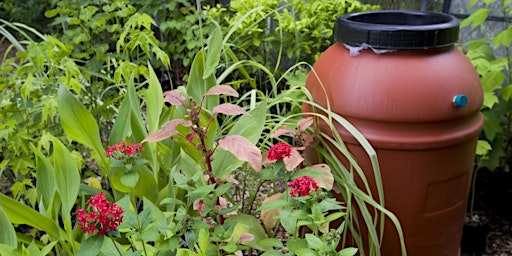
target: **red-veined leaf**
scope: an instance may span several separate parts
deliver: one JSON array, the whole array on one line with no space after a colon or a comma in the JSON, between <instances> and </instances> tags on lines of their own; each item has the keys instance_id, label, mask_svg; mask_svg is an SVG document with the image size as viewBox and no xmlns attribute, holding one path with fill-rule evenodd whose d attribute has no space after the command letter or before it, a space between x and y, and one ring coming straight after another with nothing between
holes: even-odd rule
<instances>
[{"instance_id":1,"label":"red-veined leaf","mask_svg":"<svg viewBox=\"0 0 512 256\"><path fill-rule=\"evenodd\" d=\"M164 100L172 105L180 105L184 104L185 100L185 98L180 90L170 90L172 91L167 91L163 93L164 97Z\"/></svg>"},{"instance_id":2,"label":"red-veined leaf","mask_svg":"<svg viewBox=\"0 0 512 256\"><path fill-rule=\"evenodd\" d=\"M299 134L305 131L307 129L312 125L314 121L313 117L308 117L298 121L297 126Z\"/></svg>"},{"instance_id":3,"label":"red-veined leaf","mask_svg":"<svg viewBox=\"0 0 512 256\"><path fill-rule=\"evenodd\" d=\"M222 114L232 116L244 114L242 115L249 115L249 113L242 108L236 105L228 103L223 103L213 108L213 114L221 113Z\"/></svg>"},{"instance_id":4,"label":"red-veined leaf","mask_svg":"<svg viewBox=\"0 0 512 256\"><path fill-rule=\"evenodd\" d=\"M226 85L216 85L211 88L206 92L205 96L212 95L227 95L235 97L239 97L239 93L230 86Z\"/></svg>"},{"instance_id":5,"label":"red-veined leaf","mask_svg":"<svg viewBox=\"0 0 512 256\"><path fill-rule=\"evenodd\" d=\"M180 125L187 127L191 126L192 124L191 122L186 120L180 119L176 119L167 122L164 124L165 128L160 130L157 130L148 135L142 142L158 142L171 137L179 133L176 129L177 126Z\"/></svg>"},{"instance_id":6,"label":"red-veined leaf","mask_svg":"<svg viewBox=\"0 0 512 256\"><path fill-rule=\"evenodd\" d=\"M298 149L293 148L291 153L290 157L285 157L283 160L286 170L291 171L295 169L298 165L304 161L304 159L301 155L297 150Z\"/></svg>"},{"instance_id":7,"label":"red-veined leaf","mask_svg":"<svg viewBox=\"0 0 512 256\"><path fill-rule=\"evenodd\" d=\"M262 156L260 150L248 140L244 137L239 135L232 135L218 141L219 146L223 149L231 153L241 160L248 162L253 169L257 172L259 172L261 168Z\"/></svg>"},{"instance_id":8,"label":"red-veined leaf","mask_svg":"<svg viewBox=\"0 0 512 256\"><path fill-rule=\"evenodd\" d=\"M295 136L295 131L285 126L281 126L283 127L279 127L271 136L270 134L270 138L276 138L282 135L288 134L292 136Z\"/></svg>"}]
</instances>

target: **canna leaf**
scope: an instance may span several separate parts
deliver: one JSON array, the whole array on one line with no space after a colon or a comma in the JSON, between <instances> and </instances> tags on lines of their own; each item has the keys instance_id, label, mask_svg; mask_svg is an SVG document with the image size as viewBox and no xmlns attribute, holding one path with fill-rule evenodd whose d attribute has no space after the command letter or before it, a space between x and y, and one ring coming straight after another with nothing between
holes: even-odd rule
<instances>
[{"instance_id":1,"label":"canna leaf","mask_svg":"<svg viewBox=\"0 0 512 256\"><path fill-rule=\"evenodd\" d=\"M61 85L58 91L58 111L63 129L70 138L88 147L97 153L92 155L94 155L103 174L106 174L108 169L108 162L105 156L105 150L102 145L98 126L93 116L87 110L70 92L64 85Z\"/></svg>"},{"instance_id":2,"label":"canna leaf","mask_svg":"<svg viewBox=\"0 0 512 256\"><path fill-rule=\"evenodd\" d=\"M25 224L41 231L45 232L52 237L60 240L60 234L64 232L53 220L43 215L30 207L15 200L3 194L0 194L0 207L8 216L10 221L14 224Z\"/></svg>"},{"instance_id":3,"label":"canna leaf","mask_svg":"<svg viewBox=\"0 0 512 256\"><path fill-rule=\"evenodd\" d=\"M54 168L49 161L35 146L31 145L31 147L35 154L36 162L36 176L37 184L36 188L37 196L37 200L42 202L45 209L49 209L51 203L54 197L56 190L56 177Z\"/></svg>"},{"instance_id":4,"label":"canna leaf","mask_svg":"<svg viewBox=\"0 0 512 256\"><path fill-rule=\"evenodd\" d=\"M266 107L266 103L264 100L255 108L249 112L250 116L241 116L228 133L228 135L238 135L242 136L255 145L261 135L265 121ZM212 166L215 177L219 177L222 178L226 176L242 164L244 163L226 150L216 150L213 156Z\"/></svg>"},{"instance_id":5,"label":"canna leaf","mask_svg":"<svg viewBox=\"0 0 512 256\"><path fill-rule=\"evenodd\" d=\"M160 116L162 109L164 105L163 99L164 99L162 88L158 79L152 67L148 63L149 75L149 85L147 91L146 89L145 97L148 128L149 132L153 132L159 128Z\"/></svg>"},{"instance_id":6,"label":"canna leaf","mask_svg":"<svg viewBox=\"0 0 512 256\"><path fill-rule=\"evenodd\" d=\"M2 229L0 233L0 244L4 244L9 245L13 247L17 247L17 242L16 233L12 224L7 215L0 206L0 225Z\"/></svg>"},{"instance_id":7,"label":"canna leaf","mask_svg":"<svg viewBox=\"0 0 512 256\"><path fill-rule=\"evenodd\" d=\"M70 216L70 212L74 205L77 198L79 192L80 182L80 174L70 152L68 150L56 137L53 141L54 149L55 171L57 190L58 193L62 202L61 214L63 219L65 219Z\"/></svg>"},{"instance_id":8,"label":"canna leaf","mask_svg":"<svg viewBox=\"0 0 512 256\"><path fill-rule=\"evenodd\" d=\"M205 69L202 78L206 79L214 75L216 68L219 63L220 59L223 41L222 34L218 26L211 34L208 40L208 44Z\"/></svg>"},{"instance_id":9,"label":"canna leaf","mask_svg":"<svg viewBox=\"0 0 512 256\"><path fill-rule=\"evenodd\" d=\"M248 162L255 171L259 172L261 168L262 158L261 152L258 148L245 138L239 135L232 135L218 141L219 147L233 154L240 160Z\"/></svg>"}]
</instances>

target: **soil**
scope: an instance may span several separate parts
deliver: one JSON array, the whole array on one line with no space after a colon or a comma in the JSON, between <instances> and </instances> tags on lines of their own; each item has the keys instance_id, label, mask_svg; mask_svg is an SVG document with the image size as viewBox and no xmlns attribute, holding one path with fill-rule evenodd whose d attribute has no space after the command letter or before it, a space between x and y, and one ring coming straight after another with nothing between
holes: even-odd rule
<instances>
[{"instance_id":1,"label":"soil","mask_svg":"<svg viewBox=\"0 0 512 256\"><path fill-rule=\"evenodd\" d=\"M471 254L463 253L462 256L512 256L512 216L494 216L490 224L491 230L487 238L487 247L485 253L477 254L473 253Z\"/></svg>"}]
</instances>

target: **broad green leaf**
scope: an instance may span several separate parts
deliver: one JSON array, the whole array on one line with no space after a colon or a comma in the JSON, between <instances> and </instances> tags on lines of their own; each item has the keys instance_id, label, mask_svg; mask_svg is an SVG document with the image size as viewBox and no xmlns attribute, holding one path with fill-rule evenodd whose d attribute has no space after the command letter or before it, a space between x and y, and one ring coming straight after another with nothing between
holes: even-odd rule
<instances>
[{"instance_id":1,"label":"broad green leaf","mask_svg":"<svg viewBox=\"0 0 512 256\"><path fill-rule=\"evenodd\" d=\"M22 253L14 247L12 246L0 243L0 255L17 256L22 256Z\"/></svg>"},{"instance_id":2,"label":"broad green leaf","mask_svg":"<svg viewBox=\"0 0 512 256\"><path fill-rule=\"evenodd\" d=\"M110 132L109 139L109 145L113 145L118 143L128 136L131 132L131 105L130 98L125 95L120 107L119 108L118 114L116 118L113 126Z\"/></svg>"},{"instance_id":3,"label":"broad green leaf","mask_svg":"<svg viewBox=\"0 0 512 256\"><path fill-rule=\"evenodd\" d=\"M254 235L254 239L250 241L243 241L242 244L246 245L252 248L255 248L261 250L268 250L272 248L268 247L265 247L257 244L261 240L267 238L266 234L258 219L254 216L245 214L238 214L240 215L229 216L225 221L226 224L234 224L235 226L233 233L231 236L231 241L236 242L240 240L240 235L248 233Z\"/></svg>"},{"instance_id":4,"label":"broad green leaf","mask_svg":"<svg viewBox=\"0 0 512 256\"><path fill-rule=\"evenodd\" d=\"M71 93L64 85L61 85L58 92L58 111L63 129L70 138L88 147L97 153L94 155L103 174L106 174L108 169L108 163L105 154L105 150L102 145L98 126L95 119L87 110Z\"/></svg>"},{"instance_id":5,"label":"broad green leaf","mask_svg":"<svg viewBox=\"0 0 512 256\"><path fill-rule=\"evenodd\" d=\"M15 248L16 248L17 244L17 242L16 233L12 224L7 215L3 210L1 206L0 209L0 227L2 227L2 229L0 232L0 244L4 244L9 245Z\"/></svg>"},{"instance_id":6,"label":"broad green leaf","mask_svg":"<svg viewBox=\"0 0 512 256\"><path fill-rule=\"evenodd\" d=\"M133 171L129 171L121 176L120 179L121 183L127 187L132 188L134 188L137 184L139 180L139 175L137 172Z\"/></svg>"},{"instance_id":7,"label":"broad green leaf","mask_svg":"<svg viewBox=\"0 0 512 256\"><path fill-rule=\"evenodd\" d=\"M310 248L318 250L322 248L323 244L323 243L320 238L319 238L312 234L307 234L305 235L309 248Z\"/></svg>"},{"instance_id":8,"label":"broad green leaf","mask_svg":"<svg viewBox=\"0 0 512 256\"><path fill-rule=\"evenodd\" d=\"M147 91L146 89L145 97L148 127L149 133L159 129L160 115L164 104L163 98L164 100L163 92L159 81L152 67L148 63L149 75L149 85Z\"/></svg>"},{"instance_id":9,"label":"broad green leaf","mask_svg":"<svg viewBox=\"0 0 512 256\"><path fill-rule=\"evenodd\" d=\"M129 99L131 110L131 128L135 141L139 142L143 140L147 135L147 131L145 127L145 123L142 118L142 114L140 102L133 84L129 84L127 91L127 95ZM143 154L151 153L148 151L144 150Z\"/></svg>"},{"instance_id":10,"label":"broad green leaf","mask_svg":"<svg viewBox=\"0 0 512 256\"><path fill-rule=\"evenodd\" d=\"M58 224L51 219L45 216L33 209L3 194L0 194L0 206L7 215L12 223L17 224L25 224L39 230L43 231L47 233L52 237L56 239L60 239L60 234L65 232L59 228Z\"/></svg>"},{"instance_id":11,"label":"broad green leaf","mask_svg":"<svg viewBox=\"0 0 512 256\"><path fill-rule=\"evenodd\" d=\"M206 57L203 50L200 50L196 55L193 62L189 73L189 77L186 89L187 94L198 104L200 103L202 98L206 93L209 89L216 85L216 81L213 75L208 76L207 78L202 78L205 73L205 59ZM215 106L219 105L219 96L208 96L205 100L203 104L203 108L210 110Z\"/></svg>"},{"instance_id":12,"label":"broad green leaf","mask_svg":"<svg viewBox=\"0 0 512 256\"><path fill-rule=\"evenodd\" d=\"M239 135L244 137L250 142L255 144L259 139L261 135L265 121L266 109L266 103L264 100L255 108L249 112L249 116L243 116L238 119L227 135ZM223 178L228 175L234 170L244 163L244 162L229 152L218 148L213 155L212 167L215 177Z\"/></svg>"},{"instance_id":13,"label":"broad green leaf","mask_svg":"<svg viewBox=\"0 0 512 256\"><path fill-rule=\"evenodd\" d=\"M80 244L80 247L77 254L79 256L94 256L98 255L98 254L102 248L104 241L104 236L103 236L96 234L88 238Z\"/></svg>"},{"instance_id":14,"label":"broad green leaf","mask_svg":"<svg viewBox=\"0 0 512 256\"><path fill-rule=\"evenodd\" d=\"M221 51L223 47L223 41L222 34L218 26L210 35L208 42L206 61L206 64L203 76L202 77L203 79L207 79L213 75L214 75L216 68L220 61Z\"/></svg>"},{"instance_id":15,"label":"broad green leaf","mask_svg":"<svg viewBox=\"0 0 512 256\"><path fill-rule=\"evenodd\" d=\"M65 219L70 216L70 212L74 205L78 195L80 184L80 174L74 162L70 152L68 150L56 137L53 141L54 148L55 170L57 190L60 196L62 203L62 218Z\"/></svg>"},{"instance_id":16,"label":"broad green leaf","mask_svg":"<svg viewBox=\"0 0 512 256\"><path fill-rule=\"evenodd\" d=\"M51 203L54 197L56 190L56 177L54 168L49 161L35 146L31 145L31 147L36 157L36 175L37 185L36 189L37 193L37 200L41 202L45 209L49 209Z\"/></svg>"}]
</instances>

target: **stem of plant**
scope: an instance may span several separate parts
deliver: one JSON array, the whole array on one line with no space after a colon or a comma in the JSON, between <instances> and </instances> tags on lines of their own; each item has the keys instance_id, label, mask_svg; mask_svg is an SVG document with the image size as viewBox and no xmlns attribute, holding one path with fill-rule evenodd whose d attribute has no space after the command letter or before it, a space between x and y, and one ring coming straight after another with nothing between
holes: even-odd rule
<instances>
[{"instance_id":1,"label":"stem of plant","mask_svg":"<svg viewBox=\"0 0 512 256\"><path fill-rule=\"evenodd\" d=\"M115 240L111 237L109 237L112 241L116 250L120 256L124 255L123 254L119 249L117 245L116 244Z\"/></svg>"}]
</instances>

